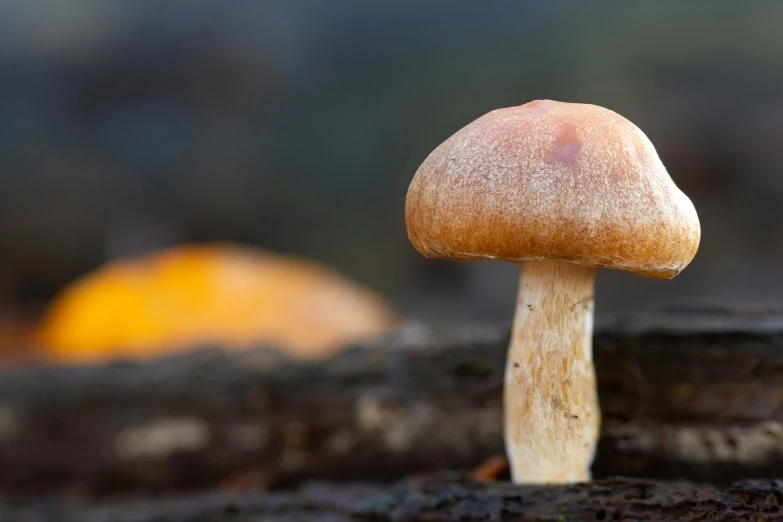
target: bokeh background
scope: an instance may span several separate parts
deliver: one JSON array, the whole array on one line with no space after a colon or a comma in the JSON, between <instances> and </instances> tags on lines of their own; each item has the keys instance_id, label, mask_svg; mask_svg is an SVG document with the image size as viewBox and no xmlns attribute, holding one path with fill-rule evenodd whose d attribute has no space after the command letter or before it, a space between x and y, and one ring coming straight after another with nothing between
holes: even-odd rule
<instances>
[{"instance_id":1,"label":"bokeh background","mask_svg":"<svg viewBox=\"0 0 783 522\"><path fill-rule=\"evenodd\" d=\"M675 301L771 301L783 292L783 174L783 3L774 1L538 2L303 1L141 0L114 2L103 0L14 0L0 2L0 307L45 301L66 283L111 259L183 242L229 240L320 259L387 295L409 316L505 321L511 318L518 269L503 263L433 261L420 258L407 241L403 215L406 186L425 156L452 133L489 110L545 98L601 104L628 117L649 135L676 183L692 198L702 220L703 238L698 257L680 277L668 283L603 270L599 276L598 311L604 313Z\"/></svg>"}]
</instances>

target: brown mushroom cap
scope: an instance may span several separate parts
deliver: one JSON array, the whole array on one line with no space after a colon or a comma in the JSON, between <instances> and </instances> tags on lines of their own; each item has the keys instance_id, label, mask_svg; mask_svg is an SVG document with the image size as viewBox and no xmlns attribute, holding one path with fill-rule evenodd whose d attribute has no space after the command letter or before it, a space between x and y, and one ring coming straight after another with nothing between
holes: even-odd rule
<instances>
[{"instance_id":1,"label":"brown mushroom cap","mask_svg":"<svg viewBox=\"0 0 783 522\"><path fill-rule=\"evenodd\" d=\"M677 275L693 258L700 242L700 224L692 202L674 184L648 138L634 124L614 112L598 106L544 100L490 112L458 131L431 153L417 171L406 197L406 224L412 244L426 257L493 258L510 261L557 259L592 266L626 270L652 276L671 278Z\"/></svg>"}]
</instances>

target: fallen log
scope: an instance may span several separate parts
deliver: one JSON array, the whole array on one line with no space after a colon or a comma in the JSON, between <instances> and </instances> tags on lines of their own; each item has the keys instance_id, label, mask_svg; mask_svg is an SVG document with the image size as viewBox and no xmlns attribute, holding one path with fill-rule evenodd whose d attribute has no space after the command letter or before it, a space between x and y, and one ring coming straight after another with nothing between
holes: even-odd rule
<instances>
[{"instance_id":1,"label":"fallen log","mask_svg":"<svg viewBox=\"0 0 783 522\"><path fill-rule=\"evenodd\" d=\"M434 331L409 325L377 348L351 348L331 359L313 362L290 361L270 350L239 352L203 350L144 364L122 363L96 367L48 368L0 374L0 492L25 496L49 492L75 492L97 495L121 492L198 490L222 485L287 486L307 479L382 481L433 470L472 468L491 456L503 453L501 395L507 329ZM594 471L596 478L620 474L654 478L676 478L725 484L738 479L775 477L783 467L783 314L767 310L698 309L650 313L615 321L600 329L594 346L604 423Z\"/></svg>"},{"instance_id":2,"label":"fallen log","mask_svg":"<svg viewBox=\"0 0 783 522\"><path fill-rule=\"evenodd\" d=\"M749 480L723 488L682 482L669 483L637 479L615 478L571 486L514 486L508 483L478 483L461 480L427 480L387 487L357 485L313 484L291 492L214 493L187 498L142 500L77 508L49 503L16 507L0 504L0 517L5 522L201 522L207 520L214 522L289 522L306 520L313 522L386 522L424 520L428 522L514 520L557 521L674 520L725 521L752 520L758 522L782 520L783 481Z\"/></svg>"}]
</instances>

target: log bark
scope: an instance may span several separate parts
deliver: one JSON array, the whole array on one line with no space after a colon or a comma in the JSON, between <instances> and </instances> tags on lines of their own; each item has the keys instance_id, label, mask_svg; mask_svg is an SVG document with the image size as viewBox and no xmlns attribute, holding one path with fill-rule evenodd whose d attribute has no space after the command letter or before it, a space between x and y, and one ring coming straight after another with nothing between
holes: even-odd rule
<instances>
[{"instance_id":1,"label":"log bark","mask_svg":"<svg viewBox=\"0 0 783 522\"><path fill-rule=\"evenodd\" d=\"M313 484L291 492L256 492L243 494L215 493L187 498L143 500L90 506L81 508L49 503L19 507L0 504L0 516L4 522L204 522L285 522L302 521L319 522L472 521L497 521L501 520L566 522L573 521L629 521L652 520L746 521L767 522L782 520L783 481L750 480L724 488L680 482L667 483L639 479L614 478L570 486L514 486L508 483L480 484L463 480L427 480L384 488L362 485Z\"/></svg>"},{"instance_id":2,"label":"log bark","mask_svg":"<svg viewBox=\"0 0 783 522\"><path fill-rule=\"evenodd\" d=\"M328 361L294 362L265 349L242 352L204 350L145 364L122 363L97 367L35 369L0 375L0 493L22 497L48 492L77 492L94 496L119 492L184 491L240 484L268 487L290 486L306 478L373 481L394 480L412 473L473 467L489 457L503 453L502 388L508 329L435 330L409 325L377 347L349 349ZM602 436L592 474L597 478L620 474L654 478L676 478L725 484L738 479L775 477L783 467L783 314L773 310L712 309L658 312L614 321L600 329L595 340L595 359L603 417Z\"/></svg>"}]
</instances>

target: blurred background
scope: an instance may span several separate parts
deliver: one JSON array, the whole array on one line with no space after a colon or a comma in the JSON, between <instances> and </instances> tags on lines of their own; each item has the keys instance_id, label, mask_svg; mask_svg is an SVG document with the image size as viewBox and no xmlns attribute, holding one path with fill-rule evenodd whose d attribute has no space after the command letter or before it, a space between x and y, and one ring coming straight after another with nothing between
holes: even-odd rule
<instances>
[{"instance_id":1,"label":"blurred background","mask_svg":"<svg viewBox=\"0 0 783 522\"><path fill-rule=\"evenodd\" d=\"M422 258L408 243L404 222L404 198L410 178L429 152L459 128L492 109L543 98L600 104L626 116L648 134L676 183L693 200L702 221L703 241L694 263L677 279L667 283L604 270L599 274L598 314L674 301L770 301L783 292L783 240L778 232L783 219L783 39L781 2L692 1L624 2L421 2L202 0L134 0L0 1L0 309L48 301L61 287L108 261L182 243L226 240L308 257L331 266L388 297L405 316L503 322L511 318L518 274L515 266L500 263L435 261Z\"/></svg>"}]
</instances>

